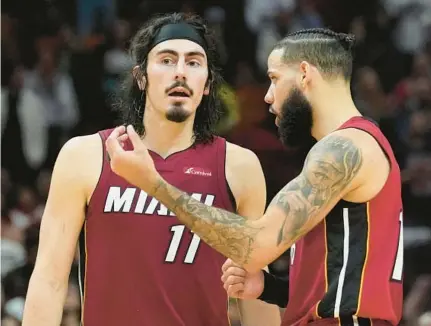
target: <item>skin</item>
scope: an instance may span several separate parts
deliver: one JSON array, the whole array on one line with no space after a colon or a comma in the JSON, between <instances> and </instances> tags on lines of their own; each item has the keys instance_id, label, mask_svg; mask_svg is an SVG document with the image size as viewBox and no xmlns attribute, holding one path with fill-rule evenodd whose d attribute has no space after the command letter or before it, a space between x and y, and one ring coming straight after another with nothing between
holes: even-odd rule
<instances>
[{"instance_id":1,"label":"skin","mask_svg":"<svg viewBox=\"0 0 431 326\"><path fill-rule=\"evenodd\" d=\"M251 273L257 272L277 258L301 237L311 231L341 199L357 202L364 202L374 197L383 186L389 173L389 163L377 142L365 132L354 129L334 130L349 118L360 115L353 103L350 92L349 83L340 76L332 76L328 78L322 75L316 67L305 61L299 63L285 64L282 60L282 52L276 49L270 56L268 63L270 73L274 78L265 100L271 104L276 115L280 114L280 104L293 84L302 91L312 106L314 124L311 133L318 141L309 152L301 173L284 187L274 198L263 216L256 220L250 220L236 214L201 204L165 181L157 172L145 146L131 126L126 129L120 126L110 136L106 143L113 171L138 187L150 193L175 212L178 218L211 246ZM127 135L134 145L134 151L124 151L118 138ZM335 104L333 98L338 98Z\"/></svg>"},{"instance_id":2,"label":"skin","mask_svg":"<svg viewBox=\"0 0 431 326\"><path fill-rule=\"evenodd\" d=\"M89 203L101 173L103 145L98 134L72 138L61 149L54 167L49 193L41 223L39 247L34 270L31 277L24 312L23 326L41 326L60 325L67 292L70 270L75 253L79 235L85 219L86 207ZM149 53L148 68L148 84L142 76L138 81L140 88L146 89L147 103L144 119L146 133L143 139L139 138L139 142L164 157L187 148L191 145L194 114L202 98L209 90L205 84L208 76L206 57L203 49L194 43L186 40L171 40L159 44ZM259 161L254 153L238 146L228 143L226 157L226 177L237 203L237 211L251 219L257 219L264 212L266 193L264 176ZM165 92L178 81L185 82L194 94L187 98L173 99ZM180 109L188 114L188 119L181 123L173 122L166 119L166 115L178 101L182 102ZM252 312L267 317L272 326L279 324L279 317L275 308L266 304L260 306L260 310ZM129 136L125 135L115 138L120 142L124 142ZM134 72L135 78L139 75L136 67ZM161 127L165 132L159 133Z\"/></svg>"}]
</instances>

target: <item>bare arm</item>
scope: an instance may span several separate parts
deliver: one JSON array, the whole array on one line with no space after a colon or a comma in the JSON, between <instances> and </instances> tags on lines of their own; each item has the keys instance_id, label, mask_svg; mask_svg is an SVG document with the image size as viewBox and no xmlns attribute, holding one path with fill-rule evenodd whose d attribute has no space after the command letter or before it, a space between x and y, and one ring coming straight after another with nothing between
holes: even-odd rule
<instances>
[{"instance_id":1,"label":"bare arm","mask_svg":"<svg viewBox=\"0 0 431 326\"><path fill-rule=\"evenodd\" d=\"M211 246L240 265L252 272L262 269L286 250L298 239L304 235L317 225L345 194L351 190L354 185L353 181L357 175L362 165L362 152L346 133L336 132L318 142L310 151L300 175L287 184L272 201L263 217L254 221L229 212L202 204L169 184L159 176L153 195L175 213L177 217Z\"/></svg>"},{"instance_id":2,"label":"bare arm","mask_svg":"<svg viewBox=\"0 0 431 326\"><path fill-rule=\"evenodd\" d=\"M88 174L93 163L89 163L90 155L89 150L94 151L94 149L83 146L84 139L95 136L90 136L73 139L66 143L60 152L53 171L49 194L41 224L39 246L35 267L30 280L24 311L23 326L59 326L61 321L71 266L76 250L77 241L84 220L87 197L84 180L91 180ZM99 154L101 143L98 139L99 145Z\"/></svg>"},{"instance_id":3,"label":"bare arm","mask_svg":"<svg viewBox=\"0 0 431 326\"><path fill-rule=\"evenodd\" d=\"M233 144L227 143L226 174L227 180L237 202L237 212L241 215L251 220L259 219L264 213L266 203L266 183L260 162L256 155L250 151ZM279 326L281 322L280 314L277 306L268 304L259 300L248 300L238 299L238 307L240 312L241 322L243 326L259 326L263 325L270 326Z\"/></svg>"}]
</instances>

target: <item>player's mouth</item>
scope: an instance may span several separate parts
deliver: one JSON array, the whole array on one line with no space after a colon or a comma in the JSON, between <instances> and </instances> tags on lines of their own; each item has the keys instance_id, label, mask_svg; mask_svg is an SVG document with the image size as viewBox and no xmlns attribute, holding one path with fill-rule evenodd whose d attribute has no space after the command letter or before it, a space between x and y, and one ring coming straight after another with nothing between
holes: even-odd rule
<instances>
[{"instance_id":1,"label":"player's mouth","mask_svg":"<svg viewBox=\"0 0 431 326\"><path fill-rule=\"evenodd\" d=\"M168 94L169 97L180 98L189 98L191 95L189 91L185 88L181 87L175 87L177 88L173 88Z\"/></svg>"}]
</instances>

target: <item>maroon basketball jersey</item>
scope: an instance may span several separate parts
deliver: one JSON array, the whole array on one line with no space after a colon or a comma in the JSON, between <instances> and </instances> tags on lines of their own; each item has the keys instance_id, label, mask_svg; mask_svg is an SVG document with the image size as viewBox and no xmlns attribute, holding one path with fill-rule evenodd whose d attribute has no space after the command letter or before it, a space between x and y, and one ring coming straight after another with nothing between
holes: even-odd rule
<instances>
[{"instance_id":1,"label":"maroon basketball jersey","mask_svg":"<svg viewBox=\"0 0 431 326\"><path fill-rule=\"evenodd\" d=\"M400 170L388 141L374 123L362 117L354 117L342 125L339 129L352 128L363 130L375 138L387 156L391 166L389 175L383 188L374 198L367 202L358 204L341 200L323 220L310 232L292 246L289 285L289 301L282 325L302 325L318 320L339 325L368 325L388 322L398 326L402 311L403 245L403 231Z\"/></svg>"},{"instance_id":2,"label":"maroon basketball jersey","mask_svg":"<svg viewBox=\"0 0 431 326\"><path fill-rule=\"evenodd\" d=\"M80 241L81 255L80 274L82 282L83 306L83 326L116 326L120 325L135 326L225 326L229 325L228 310L228 297L221 283L221 267L226 259L202 241L179 221L166 207L111 171L107 154L104 149L103 166L99 181L90 202ZM194 147L175 153L164 159L155 153L150 152L158 171L168 182L190 194L196 199L208 205L234 211L234 204L225 176L226 141L216 137L212 143ZM99 132L104 144L112 129ZM124 149L129 150L133 147L129 141Z\"/></svg>"}]
</instances>

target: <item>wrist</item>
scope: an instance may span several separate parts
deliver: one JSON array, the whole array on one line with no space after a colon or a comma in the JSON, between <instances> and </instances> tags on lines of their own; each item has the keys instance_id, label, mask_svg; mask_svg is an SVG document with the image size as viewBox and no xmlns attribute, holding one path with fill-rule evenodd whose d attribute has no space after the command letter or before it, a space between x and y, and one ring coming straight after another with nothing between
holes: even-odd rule
<instances>
[{"instance_id":1,"label":"wrist","mask_svg":"<svg viewBox=\"0 0 431 326\"><path fill-rule=\"evenodd\" d=\"M163 191L163 189L166 189L166 182L162 177L156 170L154 174L150 179L150 184L151 186L148 192L149 195L153 197L157 195L160 191Z\"/></svg>"},{"instance_id":2,"label":"wrist","mask_svg":"<svg viewBox=\"0 0 431 326\"><path fill-rule=\"evenodd\" d=\"M287 278L281 278L271 274L265 271L262 271L263 275L263 291L257 299L271 304L275 304L282 308L286 307L288 300L289 286Z\"/></svg>"},{"instance_id":3,"label":"wrist","mask_svg":"<svg viewBox=\"0 0 431 326\"><path fill-rule=\"evenodd\" d=\"M265 285L265 272L264 270L260 270L258 273L259 283L258 281L259 287L256 292L257 292L257 296L256 299L259 299L264 291Z\"/></svg>"}]
</instances>

